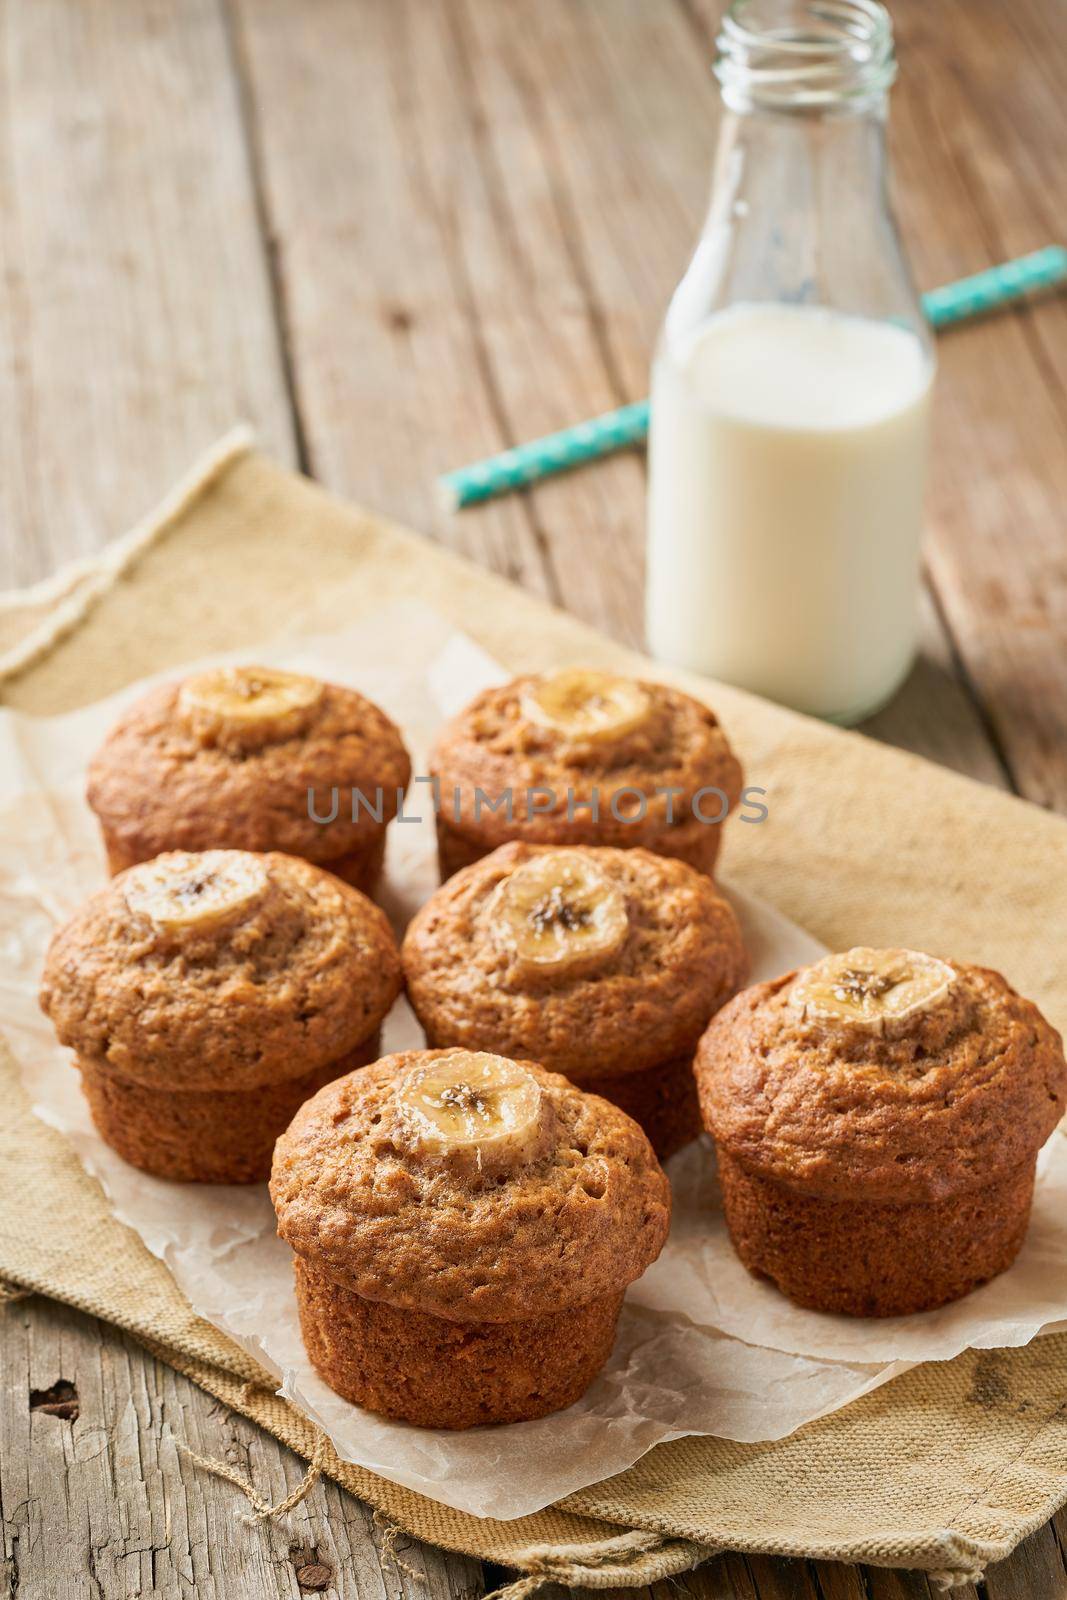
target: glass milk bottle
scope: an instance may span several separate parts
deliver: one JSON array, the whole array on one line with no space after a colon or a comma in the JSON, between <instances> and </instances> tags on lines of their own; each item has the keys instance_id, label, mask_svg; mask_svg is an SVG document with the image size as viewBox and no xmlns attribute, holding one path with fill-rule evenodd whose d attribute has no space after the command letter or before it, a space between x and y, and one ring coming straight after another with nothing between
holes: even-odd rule
<instances>
[{"instance_id":1,"label":"glass milk bottle","mask_svg":"<svg viewBox=\"0 0 1067 1600\"><path fill-rule=\"evenodd\" d=\"M716 69L726 110L717 153L710 213L694 257L670 304L654 363L650 444L647 625L650 648L664 661L729 681L809 713L849 724L886 702L908 671L916 646L920 538L933 350L887 199L884 129L895 64L889 15L875 0L737 0L723 21Z\"/></svg>"}]
</instances>

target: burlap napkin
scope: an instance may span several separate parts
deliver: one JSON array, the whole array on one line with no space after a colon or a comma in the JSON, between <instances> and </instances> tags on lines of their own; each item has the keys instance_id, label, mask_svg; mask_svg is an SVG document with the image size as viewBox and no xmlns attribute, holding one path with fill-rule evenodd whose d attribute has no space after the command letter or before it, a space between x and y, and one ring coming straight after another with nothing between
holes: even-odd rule
<instances>
[{"instance_id":1,"label":"burlap napkin","mask_svg":"<svg viewBox=\"0 0 1067 1600\"><path fill-rule=\"evenodd\" d=\"M973 1579L1067 1500L1067 1333L1043 1338L1023 1350L969 1353L950 1363L924 1366L787 1440L751 1446L697 1437L658 1447L627 1472L521 1521L475 1520L336 1460L245 1353L190 1311L164 1267L118 1222L61 1137L31 1116L6 1051L1 1051L0 1084L7 1113L0 1139L0 1272L10 1283L51 1295L129 1329L161 1358L273 1433L413 1535L542 1577L599 1588L646 1584L726 1548L926 1568L943 1581ZM515 670L579 661L656 672L654 667L512 587L371 515L353 510L255 455L243 437L226 442L161 510L104 556L25 596L0 596L0 669L6 703L40 715L66 711L189 658L282 634L341 627L392 598L421 596ZM1067 923L1067 826L1037 809L905 756L727 689L678 678L713 701L745 759L749 781L768 789L769 822L730 830L728 873L831 945L907 943L1002 967L1063 1028L1067 1022L1067 984L1057 934Z\"/></svg>"}]
</instances>

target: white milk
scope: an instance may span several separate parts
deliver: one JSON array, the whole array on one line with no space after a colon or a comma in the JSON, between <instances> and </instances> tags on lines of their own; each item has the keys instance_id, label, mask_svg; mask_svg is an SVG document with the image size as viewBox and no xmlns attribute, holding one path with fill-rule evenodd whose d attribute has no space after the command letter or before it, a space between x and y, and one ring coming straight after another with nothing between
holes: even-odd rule
<instances>
[{"instance_id":1,"label":"white milk","mask_svg":"<svg viewBox=\"0 0 1067 1600\"><path fill-rule=\"evenodd\" d=\"M716 676L815 715L855 721L889 697L907 671L915 649L919 550L932 363L915 335L900 327L821 309L769 303L736 306L714 316L688 341L672 343L669 330L653 374L649 505L648 634L652 652L667 662Z\"/></svg>"}]
</instances>

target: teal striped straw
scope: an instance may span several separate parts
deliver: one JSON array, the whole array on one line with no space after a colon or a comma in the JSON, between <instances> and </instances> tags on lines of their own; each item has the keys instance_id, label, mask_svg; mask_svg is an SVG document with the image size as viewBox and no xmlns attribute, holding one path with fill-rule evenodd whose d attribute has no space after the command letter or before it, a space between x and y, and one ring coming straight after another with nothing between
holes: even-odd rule
<instances>
[{"instance_id":1,"label":"teal striped straw","mask_svg":"<svg viewBox=\"0 0 1067 1600\"><path fill-rule=\"evenodd\" d=\"M643 441L648 432L649 404L647 400L630 404L441 476L437 482L448 510L457 510L515 490ZM1051 246L926 293L922 299L923 309L932 327L941 329L1015 303L1024 296L1067 281L1067 248Z\"/></svg>"}]
</instances>

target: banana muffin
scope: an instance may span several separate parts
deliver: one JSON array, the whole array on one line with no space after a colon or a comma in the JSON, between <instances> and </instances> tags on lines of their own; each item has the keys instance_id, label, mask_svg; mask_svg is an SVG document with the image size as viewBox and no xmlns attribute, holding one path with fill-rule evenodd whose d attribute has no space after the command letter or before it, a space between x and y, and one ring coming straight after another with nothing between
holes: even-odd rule
<instances>
[{"instance_id":1,"label":"banana muffin","mask_svg":"<svg viewBox=\"0 0 1067 1600\"><path fill-rule=\"evenodd\" d=\"M670 1188L643 1133L622 1111L536 1065L463 1050L398 1053L330 1084L302 1107L277 1145L270 1187L280 1234L295 1251L296 1291L304 1342L316 1371L343 1397L374 1412L426 1427L455 1429L535 1418L570 1405L584 1392L610 1354L624 1291L659 1255L669 1227Z\"/></svg>"},{"instance_id":2,"label":"banana muffin","mask_svg":"<svg viewBox=\"0 0 1067 1600\"><path fill-rule=\"evenodd\" d=\"M1061 1038L1032 1003L1020 997L999 973L911 951L857 948L743 992L714 1018L698 1048L696 1070L704 1118L717 1146L724 1209L732 1240L742 1262L804 1307L864 1317L924 1311L959 1298L1009 1267L1022 1243L1029 1219L1037 1153L1064 1112L1067 1084Z\"/></svg>"},{"instance_id":3,"label":"banana muffin","mask_svg":"<svg viewBox=\"0 0 1067 1600\"><path fill-rule=\"evenodd\" d=\"M700 1133L701 1123L692 1066L693 1051L709 1019L747 978L748 962L736 916L710 879L686 864L639 849L536 847L512 842L452 877L414 917L403 944L402 958L408 995L431 1046L455 1046L532 1059L614 1102L641 1124L661 1161Z\"/></svg>"},{"instance_id":4,"label":"banana muffin","mask_svg":"<svg viewBox=\"0 0 1067 1600\"><path fill-rule=\"evenodd\" d=\"M87 799L100 822L112 873L172 849L201 850L217 848L285 852L314 862L367 893L372 893L381 871L388 823L396 815L411 763L396 727L378 707L354 690L296 674L254 666L220 668L151 690L123 714L90 764Z\"/></svg>"},{"instance_id":5,"label":"banana muffin","mask_svg":"<svg viewBox=\"0 0 1067 1600\"><path fill-rule=\"evenodd\" d=\"M161 1178L243 1184L268 1179L274 1142L303 1101L329 1080L376 1059L380 1026L400 989L399 956L384 914L358 891L303 860L279 854L213 851L200 854L174 852L125 871L86 903L52 939L42 979L41 1004L62 1043L73 1048L94 1122L102 1137L129 1163Z\"/></svg>"},{"instance_id":6,"label":"banana muffin","mask_svg":"<svg viewBox=\"0 0 1067 1600\"><path fill-rule=\"evenodd\" d=\"M572 669L525 677L481 694L440 733L429 764L439 788L438 845L442 880L511 839L531 844L638 846L683 860L710 876L718 854L723 821L741 796L742 770L712 710L694 699L667 686L584 669Z\"/></svg>"}]
</instances>

